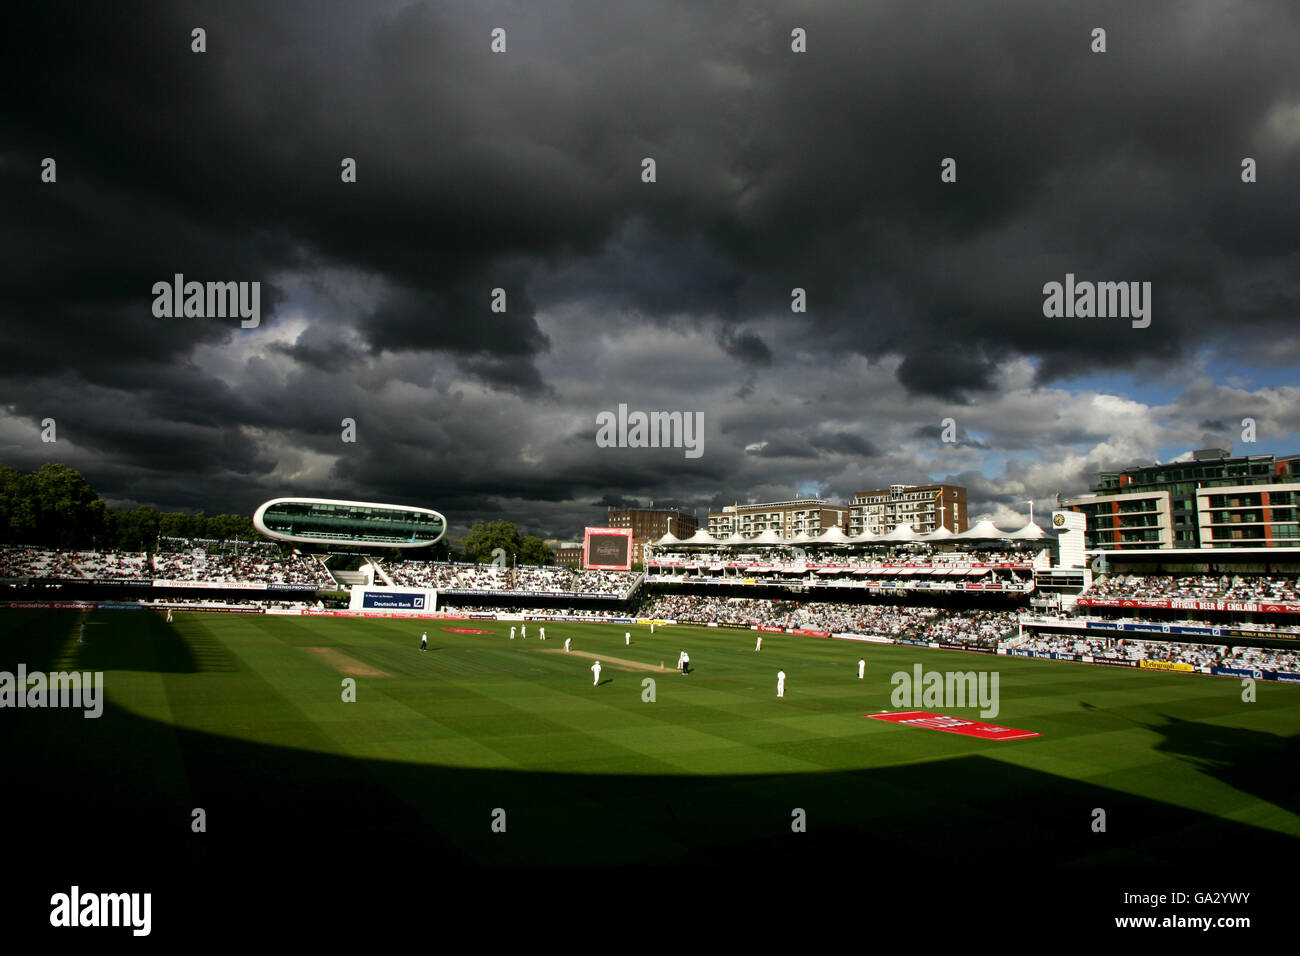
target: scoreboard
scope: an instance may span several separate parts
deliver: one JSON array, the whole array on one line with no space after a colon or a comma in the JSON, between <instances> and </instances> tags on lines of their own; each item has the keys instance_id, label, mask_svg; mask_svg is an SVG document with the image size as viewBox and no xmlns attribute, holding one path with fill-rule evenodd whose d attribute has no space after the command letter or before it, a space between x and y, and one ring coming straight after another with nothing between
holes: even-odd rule
<instances>
[{"instance_id":1,"label":"scoreboard","mask_svg":"<svg viewBox=\"0 0 1300 956\"><path fill-rule=\"evenodd\" d=\"M589 527L584 529L583 568L590 570L630 570L632 554L632 528L597 528Z\"/></svg>"}]
</instances>

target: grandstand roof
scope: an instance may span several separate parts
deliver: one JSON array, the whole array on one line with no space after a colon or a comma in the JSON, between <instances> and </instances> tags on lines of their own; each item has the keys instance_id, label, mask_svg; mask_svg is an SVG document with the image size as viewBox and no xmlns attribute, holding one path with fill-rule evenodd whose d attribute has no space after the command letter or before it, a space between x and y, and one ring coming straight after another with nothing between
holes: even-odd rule
<instances>
[{"instance_id":1,"label":"grandstand roof","mask_svg":"<svg viewBox=\"0 0 1300 956\"><path fill-rule=\"evenodd\" d=\"M652 542L653 547L665 546L669 546L681 544L687 539L681 539L672 534L671 531L656 541Z\"/></svg>"},{"instance_id":2,"label":"grandstand roof","mask_svg":"<svg viewBox=\"0 0 1300 956\"><path fill-rule=\"evenodd\" d=\"M908 523L904 522L899 524L890 532L881 538L882 541L913 541L923 538L915 532Z\"/></svg>"},{"instance_id":3,"label":"grandstand roof","mask_svg":"<svg viewBox=\"0 0 1300 956\"><path fill-rule=\"evenodd\" d=\"M1005 535L1006 538L1018 540L1031 540L1040 539L1046 537L1046 532L1037 524L1033 522L1029 522L1024 527Z\"/></svg>"},{"instance_id":4,"label":"grandstand roof","mask_svg":"<svg viewBox=\"0 0 1300 956\"><path fill-rule=\"evenodd\" d=\"M715 545L723 543L723 540L715 538L708 534L705 529L700 528L689 538L678 541L682 544L693 545Z\"/></svg>"},{"instance_id":5,"label":"grandstand roof","mask_svg":"<svg viewBox=\"0 0 1300 956\"><path fill-rule=\"evenodd\" d=\"M884 539L880 536L865 532L861 533L863 534L847 537L848 542L854 544L865 544L878 542Z\"/></svg>"},{"instance_id":6,"label":"grandstand roof","mask_svg":"<svg viewBox=\"0 0 1300 956\"><path fill-rule=\"evenodd\" d=\"M975 540L982 539L987 540L1008 538L1012 536L997 527L987 518L980 521L973 527L964 532L953 536L955 539L966 540Z\"/></svg>"}]
</instances>

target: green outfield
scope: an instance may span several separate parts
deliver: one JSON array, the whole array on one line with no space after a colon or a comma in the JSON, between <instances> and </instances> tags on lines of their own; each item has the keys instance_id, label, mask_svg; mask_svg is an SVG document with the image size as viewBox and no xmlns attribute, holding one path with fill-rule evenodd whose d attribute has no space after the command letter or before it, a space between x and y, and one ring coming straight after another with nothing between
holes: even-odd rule
<instances>
[{"instance_id":1,"label":"green outfield","mask_svg":"<svg viewBox=\"0 0 1300 956\"><path fill-rule=\"evenodd\" d=\"M697 628L550 623L546 640L509 638L510 623L178 613L172 626L152 612L8 611L0 616L0 671L104 671L106 705L96 721L69 710L1 710L9 805L29 841L53 831L124 852L169 859L290 858L315 862L358 854L380 864L392 854L418 852L448 864L758 864L775 859L898 861L900 865L940 858L1042 864L1181 864L1300 849L1300 688L1259 682L1256 702L1243 702L1241 681L769 634L756 654L753 632ZM988 741L863 718L892 708L890 675L920 665L927 671L998 671L1001 710L991 722L1042 734L1022 741ZM694 673L684 677L672 669L680 649L689 651ZM205 812L207 833L192 833L193 808ZM593 687L589 653L602 660L601 685ZM977 709L927 708L978 721ZM791 830L796 807L806 814L806 833ZM785 699L776 699L777 670L788 674ZM1096 808L1106 811L1106 832L1092 829ZM345 678L355 679L355 702L343 701ZM492 830L496 809L504 810L505 833ZM449 627L482 628L491 634L454 634ZM429 632L429 652L416 650L422 630ZM867 660L866 680L857 679L858 658Z\"/></svg>"}]
</instances>

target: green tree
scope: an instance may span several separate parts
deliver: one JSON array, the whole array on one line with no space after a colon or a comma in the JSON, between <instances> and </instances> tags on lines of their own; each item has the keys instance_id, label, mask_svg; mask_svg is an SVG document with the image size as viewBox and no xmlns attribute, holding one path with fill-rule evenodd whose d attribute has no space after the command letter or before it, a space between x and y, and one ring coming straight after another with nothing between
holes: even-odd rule
<instances>
[{"instance_id":1,"label":"green tree","mask_svg":"<svg viewBox=\"0 0 1300 956\"><path fill-rule=\"evenodd\" d=\"M434 544L424 548L408 549L390 549L390 560L398 561L409 560L440 562L456 561L461 559L454 544L444 536Z\"/></svg>"},{"instance_id":2,"label":"green tree","mask_svg":"<svg viewBox=\"0 0 1300 956\"><path fill-rule=\"evenodd\" d=\"M84 477L74 469L62 464L47 463L28 476L25 481L35 512L35 542L60 547L88 547L106 535L108 528L108 512L106 506Z\"/></svg>"},{"instance_id":3,"label":"green tree","mask_svg":"<svg viewBox=\"0 0 1300 956\"><path fill-rule=\"evenodd\" d=\"M505 550L507 564L513 563L519 554L521 545L521 538L517 527L512 523L502 520L485 523L475 523L459 544L465 560L480 563L490 563L494 558L493 552L497 547Z\"/></svg>"},{"instance_id":4,"label":"green tree","mask_svg":"<svg viewBox=\"0 0 1300 956\"><path fill-rule=\"evenodd\" d=\"M547 547L541 538L531 535L526 535L521 540L519 555L519 564L543 565L554 564L555 556L551 549Z\"/></svg>"},{"instance_id":5,"label":"green tree","mask_svg":"<svg viewBox=\"0 0 1300 956\"><path fill-rule=\"evenodd\" d=\"M151 508L139 507L112 513L112 529L108 538L116 549L131 551L153 551L159 532L159 513Z\"/></svg>"},{"instance_id":6,"label":"green tree","mask_svg":"<svg viewBox=\"0 0 1300 956\"><path fill-rule=\"evenodd\" d=\"M36 513L30 491L28 477L9 467L1 467L0 472L0 538L8 543L27 543L33 541L36 527Z\"/></svg>"}]
</instances>

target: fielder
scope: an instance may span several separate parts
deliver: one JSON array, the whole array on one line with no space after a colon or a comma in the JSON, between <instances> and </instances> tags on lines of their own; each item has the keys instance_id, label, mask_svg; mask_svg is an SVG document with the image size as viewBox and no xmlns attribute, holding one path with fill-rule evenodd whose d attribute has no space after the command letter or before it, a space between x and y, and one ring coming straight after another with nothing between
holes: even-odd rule
<instances>
[{"instance_id":1,"label":"fielder","mask_svg":"<svg viewBox=\"0 0 1300 956\"><path fill-rule=\"evenodd\" d=\"M80 625L78 643L85 644L85 625L84 620Z\"/></svg>"},{"instance_id":2,"label":"fielder","mask_svg":"<svg viewBox=\"0 0 1300 956\"><path fill-rule=\"evenodd\" d=\"M173 623L173 618L172 611L169 607L166 614L166 620L165 618L167 624Z\"/></svg>"},{"instance_id":3,"label":"fielder","mask_svg":"<svg viewBox=\"0 0 1300 956\"><path fill-rule=\"evenodd\" d=\"M779 670L777 677L777 698L783 698L786 675L783 670Z\"/></svg>"},{"instance_id":4,"label":"fielder","mask_svg":"<svg viewBox=\"0 0 1300 956\"><path fill-rule=\"evenodd\" d=\"M650 632L652 635L654 634L655 624L651 621L650 628Z\"/></svg>"},{"instance_id":5,"label":"fielder","mask_svg":"<svg viewBox=\"0 0 1300 956\"><path fill-rule=\"evenodd\" d=\"M427 631L422 634L419 651L427 651Z\"/></svg>"},{"instance_id":6,"label":"fielder","mask_svg":"<svg viewBox=\"0 0 1300 956\"><path fill-rule=\"evenodd\" d=\"M599 685L601 667L600 662L596 661L592 666L591 669L594 675L593 686Z\"/></svg>"},{"instance_id":7,"label":"fielder","mask_svg":"<svg viewBox=\"0 0 1300 956\"><path fill-rule=\"evenodd\" d=\"M630 646L630 632L625 632L625 646Z\"/></svg>"},{"instance_id":8,"label":"fielder","mask_svg":"<svg viewBox=\"0 0 1300 956\"><path fill-rule=\"evenodd\" d=\"M863 680L865 669L865 659L860 659L858 663L858 678Z\"/></svg>"},{"instance_id":9,"label":"fielder","mask_svg":"<svg viewBox=\"0 0 1300 956\"><path fill-rule=\"evenodd\" d=\"M546 640L546 636L544 627L539 628L539 637L542 641Z\"/></svg>"},{"instance_id":10,"label":"fielder","mask_svg":"<svg viewBox=\"0 0 1300 956\"><path fill-rule=\"evenodd\" d=\"M516 627L512 625L510 632L510 639L512 640L516 639Z\"/></svg>"},{"instance_id":11,"label":"fielder","mask_svg":"<svg viewBox=\"0 0 1300 956\"><path fill-rule=\"evenodd\" d=\"M526 639L526 624L520 626L521 639Z\"/></svg>"},{"instance_id":12,"label":"fielder","mask_svg":"<svg viewBox=\"0 0 1300 956\"><path fill-rule=\"evenodd\" d=\"M756 640L756 645L754 650L757 652L761 650L762 638L760 635Z\"/></svg>"},{"instance_id":13,"label":"fielder","mask_svg":"<svg viewBox=\"0 0 1300 956\"><path fill-rule=\"evenodd\" d=\"M570 650L570 644L571 638L566 638L564 642L564 650L567 654Z\"/></svg>"}]
</instances>

